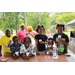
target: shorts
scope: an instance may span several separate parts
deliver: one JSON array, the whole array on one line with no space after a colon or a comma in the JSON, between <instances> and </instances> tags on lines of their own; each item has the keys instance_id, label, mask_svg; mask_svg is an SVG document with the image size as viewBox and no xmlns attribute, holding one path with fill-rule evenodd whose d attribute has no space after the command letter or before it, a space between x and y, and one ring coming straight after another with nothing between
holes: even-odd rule
<instances>
[{"instance_id":1,"label":"shorts","mask_svg":"<svg viewBox=\"0 0 75 75\"><path fill-rule=\"evenodd\" d=\"M46 50L42 51L37 51L40 53L45 53Z\"/></svg>"}]
</instances>

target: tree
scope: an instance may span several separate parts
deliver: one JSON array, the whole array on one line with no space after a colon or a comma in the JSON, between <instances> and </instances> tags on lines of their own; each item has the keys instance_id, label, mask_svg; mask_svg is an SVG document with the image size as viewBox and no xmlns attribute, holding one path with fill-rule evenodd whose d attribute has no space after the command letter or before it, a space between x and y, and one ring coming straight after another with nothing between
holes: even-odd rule
<instances>
[{"instance_id":1,"label":"tree","mask_svg":"<svg viewBox=\"0 0 75 75\"><path fill-rule=\"evenodd\" d=\"M25 22L27 28L27 23L26 16L26 12L24 12L25 18Z\"/></svg>"},{"instance_id":2,"label":"tree","mask_svg":"<svg viewBox=\"0 0 75 75\"><path fill-rule=\"evenodd\" d=\"M50 13L54 15L50 16L51 21L51 25L55 25L56 24L55 19L59 17L60 15L72 13L73 12L52 12Z\"/></svg>"},{"instance_id":3,"label":"tree","mask_svg":"<svg viewBox=\"0 0 75 75\"><path fill-rule=\"evenodd\" d=\"M11 30L13 34L13 30L17 30L19 27L18 23L19 25L19 19L18 15L19 17L19 12L14 12L16 13L12 12L1 12L1 18L0 16L1 20L1 24L0 25L2 30L4 31L8 28L11 29Z\"/></svg>"},{"instance_id":4,"label":"tree","mask_svg":"<svg viewBox=\"0 0 75 75\"><path fill-rule=\"evenodd\" d=\"M21 23L22 24L25 24L25 28L26 26L25 22L26 24L24 12L0 12L0 29L4 31L8 28L10 28L13 34L13 30L17 31L16 32L17 34L17 32L20 28ZM49 17L50 13L51 12L40 12L40 14L37 13L39 12L25 12L26 14L27 26L32 26L34 30L36 30L38 23L39 25L39 19L41 19L40 22L40 24L43 24L44 25L46 30L49 28L50 28L51 24L50 19L50 15Z\"/></svg>"},{"instance_id":5,"label":"tree","mask_svg":"<svg viewBox=\"0 0 75 75\"><path fill-rule=\"evenodd\" d=\"M40 12L38 12L39 16L39 24L40 26L41 22Z\"/></svg>"},{"instance_id":6,"label":"tree","mask_svg":"<svg viewBox=\"0 0 75 75\"><path fill-rule=\"evenodd\" d=\"M69 14L65 13L61 15L59 15L59 17L55 19L56 24L57 23L61 23L65 24L75 19L75 13L74 12L72 13L67 13ZM75 27L69 27L74 30L75 30Z\"/></svg>"}]
</instances>

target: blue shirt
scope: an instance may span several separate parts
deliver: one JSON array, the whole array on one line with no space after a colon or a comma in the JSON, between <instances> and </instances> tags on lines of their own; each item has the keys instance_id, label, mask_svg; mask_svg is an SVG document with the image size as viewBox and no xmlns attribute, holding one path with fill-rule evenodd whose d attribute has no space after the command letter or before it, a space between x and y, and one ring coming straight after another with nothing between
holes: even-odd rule
<instances>
[{"instance_id":1,"label":"blue shirt","mask_svg":"<svg viewBox=\"0 0 75 75\"><path fill-rule=\"evenodd\" d=\"M21 48L22 43L18 43L18 44L17 48L13 42L10 46L10 51L19 52L20 50L20 46Z\"/></svg>"}]
</instances>

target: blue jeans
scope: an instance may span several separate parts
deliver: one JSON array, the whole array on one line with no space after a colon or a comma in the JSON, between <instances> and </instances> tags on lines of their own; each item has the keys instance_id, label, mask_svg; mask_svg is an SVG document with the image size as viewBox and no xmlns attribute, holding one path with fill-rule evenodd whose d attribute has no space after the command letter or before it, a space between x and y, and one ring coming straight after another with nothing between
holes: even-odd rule
<instances>
[{"instance_id":1,"label":"blue jeans","mask_svg":"<svg viewBox=\"0 0 75 75\"><path fill-rule=\"evenodd\" d=\"M37 51L40 53L45 53L46 50L42 51Z\"/></svg>"}]
</instances>

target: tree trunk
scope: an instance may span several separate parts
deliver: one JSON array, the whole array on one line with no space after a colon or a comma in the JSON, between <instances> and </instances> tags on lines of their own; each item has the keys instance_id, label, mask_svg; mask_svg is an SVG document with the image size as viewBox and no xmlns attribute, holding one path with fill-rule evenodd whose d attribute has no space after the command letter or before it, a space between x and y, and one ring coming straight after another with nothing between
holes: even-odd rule
<instances>
[{"instance_id":1,"label":"tree trunk","mask_svg":"<svg viewBox=\"0 0 75 75\"><path fill-rule=\"evenodd\" d=\"M38 12L39 14L39 26L41 23L41 19L40 12Z\"/></svg>"},{"instance_id":2,"label":"tree trunk","mask_svg":"<svg viewBox=\"0 0 75 75\"><path fill-rule=\"evenodd\" d=\"M4 13L3 11L3 22L5 22Z\"/></svg>"},{"instance_id":3,"label":"tree trunk","mask_svg":"<svg viewBox=\"0 0 75 75\"><path fill-rule=\"evenodd\" d=\"M9 17L10 25L10 29L11 27L12 29L11 20L12 22L11 17L12 12L10 12L10 19ZM11 34L13 34L13 30L11 29Z\"/></svg>"},{"instance_id":4,"label":"tree trunk","mask_svg":"<svg viewBox=\"0 0 75 75\"><path fill-rule=\"evenodd\" d=\"M17 34L17 16L16 18L16 36ZM16 13L16 15L17 15L17 14Z\"/></svg>"},{"instance_id":5,"label":"tree trunk","mask_svg":"<svg viewBox=\"0 0 75 75\"><path fill-rule=\"evenodd\" d=\"M26 27L24 28L27 28L27 23L26 16L26 12L24 12L25 18L25 23Z\"/></svg>"}]
</instances>

